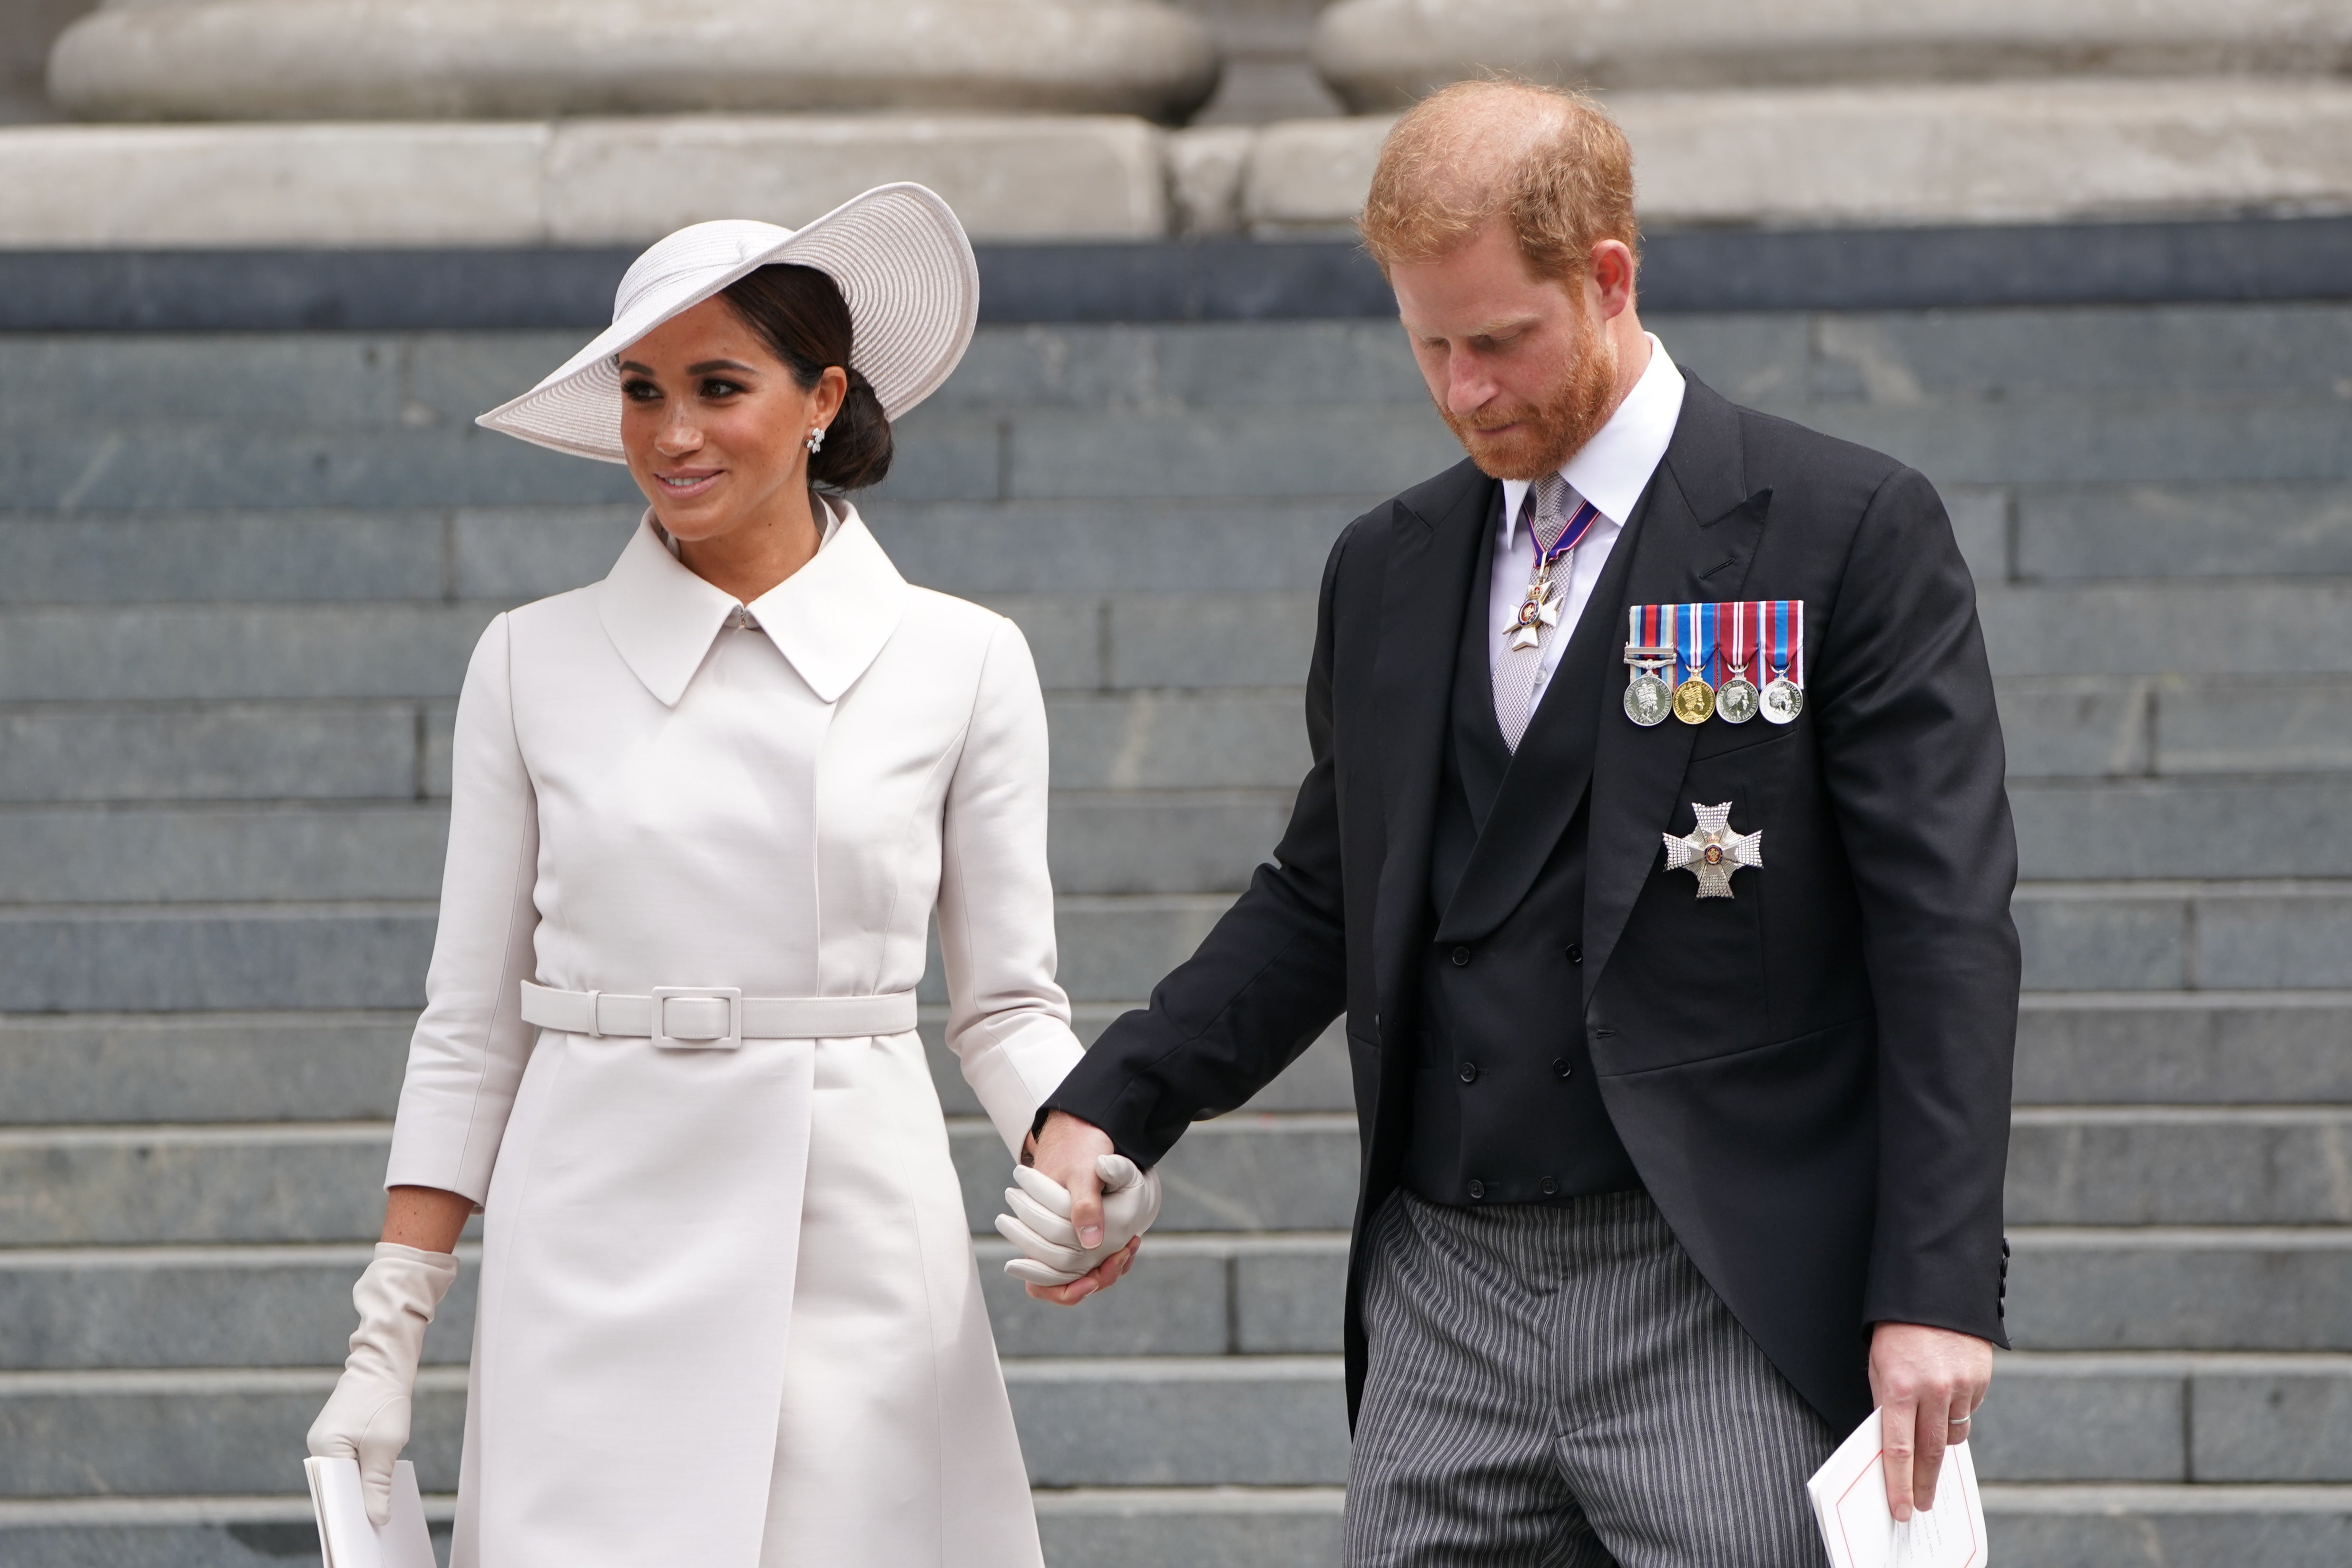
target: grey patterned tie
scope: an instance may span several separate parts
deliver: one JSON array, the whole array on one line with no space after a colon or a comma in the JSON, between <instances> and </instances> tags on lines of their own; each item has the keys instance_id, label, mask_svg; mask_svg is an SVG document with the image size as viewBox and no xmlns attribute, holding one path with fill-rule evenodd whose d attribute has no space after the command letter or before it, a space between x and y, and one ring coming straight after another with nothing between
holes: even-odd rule
<instances>
[{"instance_id":1,"label":"grey patterned tie","mask_svg":"<svg viewBox=\"0 0 2352 1568\"><path fill-rule=\"evenodd\" d=\"M1561 628L1546 625L1538 628L1538 645L1528 647L1503 647L1494 656L1492 668L1496 719L1507 748L1515 753L1531 718L1536 700L1535 690L1544 648ZM1557 472L1532 482L1521 509L1522 521L1528 524L1535 544L1537 561L1558 542L1569 522L1568 485ZM1564 600L1572 552L1554 566L1554 594Z\"/></svg>"}]
</instances>

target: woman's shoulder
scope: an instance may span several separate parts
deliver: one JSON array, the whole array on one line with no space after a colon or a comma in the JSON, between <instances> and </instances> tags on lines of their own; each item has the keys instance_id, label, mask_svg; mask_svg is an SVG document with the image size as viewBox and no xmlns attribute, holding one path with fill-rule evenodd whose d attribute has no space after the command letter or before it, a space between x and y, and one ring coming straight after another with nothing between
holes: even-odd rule
<instances>
[{"instance_id":1,"label":"woman's shoulder","mask_svg":"<svg viewBox=\"0 0 2352 1568\"><path fill-rule=\"evenodd\" d=\"M900 629L971 646L978 652L1002 637L1020 637L1019 629L1006 616L987 606L939 591L908 584Z\"/></svg>"}]
</instances>

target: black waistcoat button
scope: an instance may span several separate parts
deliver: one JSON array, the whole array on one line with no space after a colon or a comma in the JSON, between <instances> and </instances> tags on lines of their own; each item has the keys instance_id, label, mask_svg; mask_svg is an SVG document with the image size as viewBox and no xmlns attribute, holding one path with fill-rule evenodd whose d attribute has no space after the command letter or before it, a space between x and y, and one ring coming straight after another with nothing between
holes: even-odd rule
<instances>
[{"instance_id":1,"label":"black waistcoat button","mask_svg":"<svg viewBox=\"0 0 2352 1568\"><path fill-rule=\"evenodd\" d=\"M1539 1181L1539 1192L1546 1196L1556 1195L1559 1189L1559 1184L1556 1178L1548 1176Z\"/></svg>"},{"instance_id":2,"label":"black waistcoat button","mask_svg":"<svg viewBox=\"0 0 2352 1568\"><path fill-rule=\"evenodd\" d=\"M1557 1078L1562 1080L1570 1079L1573 1074L1573 1065L1565 1058L1556 1058L1550 1065Z\"/></svg>"},{"instance_id":3,"label":"black waistcoat button","mask_svg":"<svg viewBox=\"0 0 2352 1568\"><path fill-rule=\"evenodd\" d=\"M1471 962L1472 954L1471 950L1465 946L1456 946L1451 952L1451 962L1456 966L1465 966Z\"/></svg>"},{"instance_id":4,"label":"black waistcoat button","mask_svg":"<svg viewBox=\"0 0 2352 1568\"><path fill-rule=\"evenodd\" d=\"M1459 1066L1458 1074L1461 1081L1466 1085L1475 1082L1478 1076L1479 1070L1475 1063L1465 1061Z\"/></svg>"},{"instance_id":5,"label":"black waistcoat button","mask_svg":"<svg viewBox=\"0 0 2352 1568\"><path fill-rule=\"evenodd\" d=\"M1580 944L1570 944L1566 950L1566 956L1570 964L1580 964L1583 959L1583 954Z\"/></svg>"},{"instance_id":6,"label":"black waistcoat button","mask_svg":"<svg viewBox=\"0 0 2352 1568\"><path fill-rule=\"evenodd\" d=\"M1482 1181L1474 1179L1467 1184L1468 1195L1475 1200L1483 1199L1485 1193L1485 1186Z\"/></svg>"}]
</instances>

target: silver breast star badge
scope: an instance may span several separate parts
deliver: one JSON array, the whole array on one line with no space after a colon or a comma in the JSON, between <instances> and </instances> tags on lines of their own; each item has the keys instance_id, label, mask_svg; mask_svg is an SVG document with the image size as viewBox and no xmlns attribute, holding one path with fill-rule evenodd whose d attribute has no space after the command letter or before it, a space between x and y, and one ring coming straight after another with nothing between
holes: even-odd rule
<instances>
[{"instance_id":1,"label":"silver breast star badge","mask_svg":"<svg viewBox=\"0 0 2352 1568\"><path fill-rule=\"evenodd\" d=\"M1736 868L1761 867L1761 831L1741 835L1727 826L1731 803L1710 806L1693 804L1697 826L1685 837L1664 835L1668 869L1688 868L1696 876L1698 898L1733 897L1729 878Z\"/></svg>"}]
</instances>

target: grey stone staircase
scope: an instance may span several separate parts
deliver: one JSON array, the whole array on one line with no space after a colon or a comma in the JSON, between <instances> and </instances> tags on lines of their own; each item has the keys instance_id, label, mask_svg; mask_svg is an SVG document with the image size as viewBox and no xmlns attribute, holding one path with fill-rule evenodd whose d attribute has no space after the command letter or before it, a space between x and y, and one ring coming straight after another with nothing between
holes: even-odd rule
<instances>
[{"instance_id":1,"label":"grey stone staircase","mask_svg":"<svg viewBox=\"0 0 2352 1568\"><path fill-rule=\"evenodd\" d=\"M314 1556L295 1460L348 1332L348 1288L379 1218L386 1128L435 918L452 699L475 633L496 608L600 576L636 513L625 474L488 437L468 421L570 352L569 337L488 334L0 337L0 1564L224 1568ZM1678 359L1734 397L1899 453L1942 485L1979 583L2009 733L2028 967L2010 1200L2014 1333L1977 1441L2001 1563L2047 1568L2220 1562L2291 1568L2352 1562L2352 309L2200 308L1657 319ZM1391 326L1298 323L989 330L946 392L906 422L900 472L866 509L908 576L997 605L1026 628L1050 692L1064 974L1090 1033L1183 956L1273 842L1305 758L1297 696L1327 542L1363 504L1454 460ZM1334 1561L1346 1443L1336 1349L1356 1144L1344 1063L1328 1040L1245 1110L1198 1128L1170 1159L1168 1209L1130 1284L1072 1313L1028 1303L992 1268L1003 1152L948 1068L940 1073L1053 1562L1256 1568ZM433 1331L413 1454L434 1492L455 1486L471 1277Z\"/></svg>"}]
</instances>

